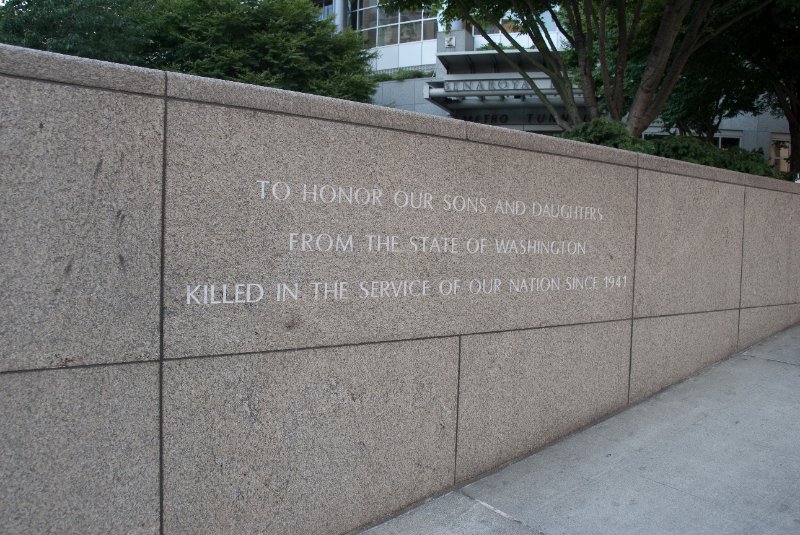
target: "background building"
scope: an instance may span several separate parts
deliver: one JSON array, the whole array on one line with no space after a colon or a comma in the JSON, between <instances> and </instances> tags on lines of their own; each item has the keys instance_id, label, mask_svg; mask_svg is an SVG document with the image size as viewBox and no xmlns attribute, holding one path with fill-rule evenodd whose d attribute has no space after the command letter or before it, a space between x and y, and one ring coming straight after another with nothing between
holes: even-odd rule
<instances>
[{"instance_id":1,"label":"background building","mask_svg":"<svg viewBox=\"0 0 800 535\"><path fill-rule=\"evenodd\" d=\"M339 29L352 28L362 34L376 54L372 69L379 73L391 73L401 70L417 70L430 76L380 82L373 100L375 104L427 114L445 116L508 128L546 134L559 132L554 119L515 70L493 50L488 48L487 41L466 23L454 23L448 32L440 26L435 12L386 10L375 0L319 0L324 16L332 17ZM788 171L789 129L785 118L764 114L757 116L746 114L722 121L717 140L719 147L739 147L749 150L760 149L772 164L784 171ZM526 70L548 96L556 94L549 79L531 66ZM646 137L666 134L657 121L642 135ZM510 45L497 28L488 32L495 42ZM553 21L547 25L554 42L561 43L561 37ZM517 34L518 42L526 47L533 46L528 36ZM511 54L520 64L525 62L523 55ZM557 108L559 103L557 99L552 99Z\"/></svg>"}]
</instances>

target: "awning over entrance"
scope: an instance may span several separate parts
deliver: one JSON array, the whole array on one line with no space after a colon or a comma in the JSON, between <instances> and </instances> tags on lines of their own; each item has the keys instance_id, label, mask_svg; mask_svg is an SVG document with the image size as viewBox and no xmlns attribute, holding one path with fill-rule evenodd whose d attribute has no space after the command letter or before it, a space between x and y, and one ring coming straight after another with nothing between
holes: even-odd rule
<instances>
[{"instance_id":1,"label":"awning over entrance","mask_svg":"<svg viewBox=\"0 0 800 535\"><path fill-rule=\"evenodd\" d=\"M436 57L447 73L428 82L425 98L447 111L452 117L469 121L534 131L547 132L559 131L555 118L546 109L534 91L509 62L494 51L442 52ZM566 111L549 78L542 72L536 69L529 55L516 52L508 52L512 64L524 67L537 86L554 106L566 117ZM583 103L579 91L576 96L579 106Z\"/></svg>"}]
</instances>

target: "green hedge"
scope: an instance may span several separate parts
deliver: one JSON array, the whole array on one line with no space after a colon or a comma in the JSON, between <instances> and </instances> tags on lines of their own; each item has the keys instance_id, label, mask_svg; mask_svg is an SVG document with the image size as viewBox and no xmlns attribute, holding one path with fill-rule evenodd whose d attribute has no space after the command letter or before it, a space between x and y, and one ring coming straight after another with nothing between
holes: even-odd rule
<instances>
[{"instance_id":1,"label":"green hedge","mask_svg":"<svg viewBox=\"0 0 800 535\"><path fill-rule=\"evenodd\" d=\"M434 76L434 71L426 71L415 69L401 69L391 73L383 73L371 74L372 78L375 82L394 81L400 81L418 78L428 78Z\"/></svg>"},{"instance_id":2,"label":"green hedge","mask_svg":"<svg viewBox=\"0 0 800 535\"><path fill-rule=\"evenodd\" d=\"M739 148L721 149L703 140L694 137L669 135L651 140L643 140L631 137L622 123L602 118L581 125L561 134L563 138L638 152L715 167L785 180L789 178L774 170L765 160L762 151L749 151Z\"/></svg>"},{"instance_id":3,"label":"green hedge","mask_svg":"<svg viewBox=\"0 0 800 535\"><path fill-rule=\"evenodd\" d=\"M653 149L651 142L631 137L624 124L617 121L612 121L604 118L600 118L580 125L570 130L563 132L560 137L588 143L639 152L652 153Z\"/></svg>"}]
</instances>

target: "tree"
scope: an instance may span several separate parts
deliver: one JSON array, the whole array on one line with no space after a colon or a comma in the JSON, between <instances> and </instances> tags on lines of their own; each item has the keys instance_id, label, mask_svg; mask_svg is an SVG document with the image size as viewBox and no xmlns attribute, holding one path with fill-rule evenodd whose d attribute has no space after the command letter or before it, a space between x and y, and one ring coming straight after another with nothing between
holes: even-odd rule
<instances>
[{"instance_id":1,"label":"tree","mask_svg":"<svg viewBox=\"0 0 800 535\"><path fill-rule=\"evenodd\" d=\"M308 0L11 0L0 8L0 41L50 51L275 87L365 102L370 102L376 83L369 73L369 55L361 38L352 31L338 33L330 20L319 20L319 10Z\"/></svg>"},{"instance_id":2,"label":"tree","mask_svg":"<svg viewBox=\"0 0 800 535\"><path fill-rule=\"evenodd\" d=\"M108 61L131 64L142 64L142 50L149 42L140 23L143 14L152 8L154 1L145 0L10 0L0 7L0 42L31 48Z\"/></svg>"},{"instance_id":3,"label":"tree","mask_svg":"<svg viewBox=\"0 0 800 535\"><path fill-rule=\"evenodd\" d=\"M779 0L771 9L761 11L741 26L737 35L738 46L742 49L745 57L769 82L771 101L774 109L782 111L789 124L791 150L789 163L790 173L796 176L800 171L800 7L795 0Z\"/></svg>"},{"instance_id":4,"label":"tree","mask_svg":"<svg viewBox=\"0 0 800 535\"><path fill-rule=\"evenodd\" d=\"M763 95L769 90L768 81L743 58L743 47L733 47L722 39L708 44L698 51L688 62L660 116L666 129L676 128L680 133L701 137L712 143L723 119L734 117L742 113L760 113L765 111Z\"/></svg>"},{"instance_id":5,"label":"tree","mask_svg":"<svg viewBox=\"0 0 800 535\"><path fill-rule=\"evenodd\" d=\"M156 16L148 32L153 40L152 54L147 57L146 64L153 67L201 75L367 102L371 100L375 85L368 71L370 57L365 49L363 40L353 31L338 33L330 20L319 20L319 10L308 0L163 0L158 3Z\"/></svg>"},{"instance_id":6,"label":"tree","mask_svg":"<svg viewBox=\"0 0 800 535\"><path fill-rule=\"evenodd\" d=\"M445 21L464 20L472 24L500 55L516 68L564 130L583 122L572 79L576 73L589 117L600 117L600 96L604 99L603 106L612 119L619 121L625 119L628 130L634 137L640 135L660 113L689 58L701 47L740 20L753 14L774 0L763 0L743 10L735 10L744 0L676 0L451 0L443 4L441 0L391 0L391 6L403 9L442 9ZM511 61L506 52L490 39L486 29L493 24L519 53L528 55L529 61L549 77L566 110L568 118L562 120L550 100L516 62ZM632 98L627 98L624 87L629 81L629 59L642 25L645 20L657 21L654 32L649 37L647 52ZM570 69L559 47L547 30L546 17L554 21L577 59L577 73ZM540 56L530 54L501 22L511 18L519 31L529 36ZM713 7L715 13L731 13L730 17L712 26L709 17ZM600 74L600 83L595 78L597 69Z\"/></svg>"}]
</instances>

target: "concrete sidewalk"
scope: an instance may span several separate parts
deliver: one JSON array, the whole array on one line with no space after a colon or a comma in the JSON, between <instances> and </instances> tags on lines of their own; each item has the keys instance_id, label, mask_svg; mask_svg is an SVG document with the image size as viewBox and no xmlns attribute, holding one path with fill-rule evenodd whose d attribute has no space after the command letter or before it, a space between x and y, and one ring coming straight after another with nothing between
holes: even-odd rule
<instances>
[{"instance_id":1,"label":"concrete sidewalk","mask_svg":"<svg viewBox=\"0 0 800 535\"><path fill-rule=\"evenodd\" d=\"M529 457L455 491L427 501L413 509L365 532L370 535L405 534L435 535L534 534L800 534L800 324L782 332L653 397L583 431L570 436Z\"/></svg>"}]
</instances>

